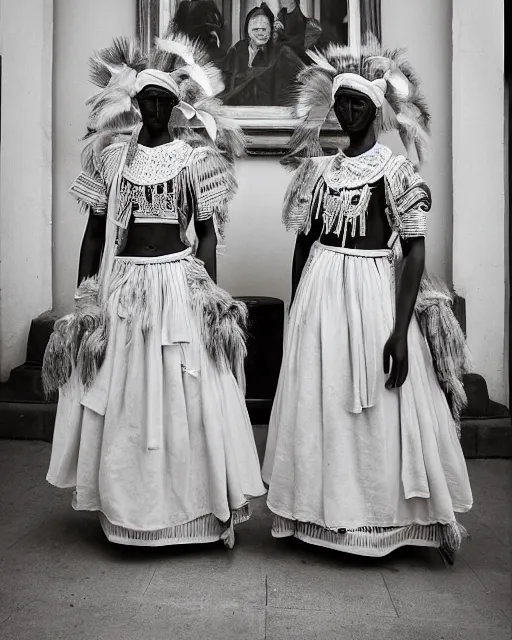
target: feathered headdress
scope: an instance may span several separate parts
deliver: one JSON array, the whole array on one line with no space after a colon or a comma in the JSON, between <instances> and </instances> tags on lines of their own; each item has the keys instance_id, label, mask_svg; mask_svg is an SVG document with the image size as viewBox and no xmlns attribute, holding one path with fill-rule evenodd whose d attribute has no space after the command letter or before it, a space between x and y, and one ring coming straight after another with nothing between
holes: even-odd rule
<instances>
[{"instance_id":1,"label":"feathered headdress","mask_svg":"<svg viewBox=\"0 0 512 640\"><path fill-rule=\"evenodd\" d=\"M302 121L290 140L288 162L298 157L309 157L323 155L319 140L320 130L325 122L335 120L332 110L336 90L344 74L355 74L376 85L378 91L383 92L383 102L375 122L377 132L394 130L398 131L410 159L417 165L423 161L429 141L430 114L424 98L419 89L419 81L405 57L403 49L384 49L373 36L368 36L365 44L356 51L347 46L331 45L321 52L307 51L314 64L301 71L297 80L295 115Z\"/></svg>"},{"instance_id":2,"label":"feathered headdress","mask_svg":"<svg viewBox=\"0 0 512 640\"><path fill-rule=\"evenodd\" d=\"M225 109L217 97L225 89L220 70L211 62L204 46L182 34L173 34L164 39L157 39L154 47L147 56L136 39L124 37L115 39L112 45L93 54L90 60L90 80L102 90L87 102L91 109L88 124L88 138L92 138L84 154L89 156L92 151L101 151L101 146L116 133L130 133L141 121L141 115L135 98L142 86L154 83L164 86L174 93L180 102L173 111L170 125L180 131L180 137L200 138L203 143L213 142L232 156L242 155L244 148L244 139L240 128L235 121L226 115Z\"/></svg>"}]
</instances>

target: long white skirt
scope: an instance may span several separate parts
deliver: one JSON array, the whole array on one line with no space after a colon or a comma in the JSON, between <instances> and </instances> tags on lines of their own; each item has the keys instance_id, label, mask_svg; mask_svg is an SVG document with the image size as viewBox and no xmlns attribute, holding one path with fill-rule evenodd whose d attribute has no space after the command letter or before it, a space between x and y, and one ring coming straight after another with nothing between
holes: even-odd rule
<instances>
[{"instance_id":1,"label":"long white skirt","mask_svg":"<svg viewBox=\"0 0 512 640\"><path fill-rule=\"evenodd\" d=\"M456 522L454 512L468 512L473 502L465 462L450 409L435 374L428 346L414 317L408 333L409 375L401 389L386 390L382 350L393 329L395 301L393 268L389 251L363 251L333 248L317 243L312 249L290 313L282 370L271 417L262 477L269 486L268 505L274 515L273 536L295 536L310 543L364 555L381 556L402 545L422 545L457 549L463 532Z\"/></svg>"},{"instance_id":2,"label":"long white skirt","mask_svg":"<svg viewBox=\"0 0 512 640\"><path fill-rule=\"evenodd\" d=\"M249 498L265 494L257 452L243 394L231 370L217 366L206 350L204 331L208 331L208 318L199 318L192 304L191 286L186 267L201 268L188 251L155 259L116 257L107 308L109 335L105 359L92 385L86 391L75 374L60 391L51 459L47 480L56 487L75 488L73 507L78 510L99 511L103 530L110 541L124 544L153 546L225 540L232 526L250 517Z\"/></svg>"}]
</instances>

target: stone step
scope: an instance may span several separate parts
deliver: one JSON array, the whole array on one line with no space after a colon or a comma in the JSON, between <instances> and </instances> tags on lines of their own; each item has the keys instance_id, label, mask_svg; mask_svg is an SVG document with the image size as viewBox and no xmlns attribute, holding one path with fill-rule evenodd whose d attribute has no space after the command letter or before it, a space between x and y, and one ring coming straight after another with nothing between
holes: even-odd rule
<instances>
[{"instance_id":1,"label":"stone step","mask_svg":"<svg viewBox=\"0 0 512 640\"><path fill-rule=\"evenodd\" d=\"M46 403L47 401L43 388L41 376L41 365L26 363L12 370L9 379L6 383L0 384L0 402L39 403Z\"/></svg>"},{"instance_id":2,"label":"stone step","mask_svg":"<svg viewBox=\"0 0 512 640\"><path fill-rule=\"evenodd\" d=\"M47 442L52 441L56 409L56 403L36 403L0 402L0 438L7 439L41 440ZM510 418L485 418L463 419L461 444L466 458L512 458L512 429ZM269 410L269 401L257 400L246 402L253 425L262 425L261 418L268 418Z\"/></svg>"},{"instance_id":3,"label":"stone step","mask_svg":"<svg viewBox=\"0 0 512 640\"><path fill-rule=\"evenodd\" d=\"M52 442L57 405L54 403L31 403L9 402L0 402L0 438L4 439L33 440L39 440L47 442Z\"/></svg>"}]
</instances>

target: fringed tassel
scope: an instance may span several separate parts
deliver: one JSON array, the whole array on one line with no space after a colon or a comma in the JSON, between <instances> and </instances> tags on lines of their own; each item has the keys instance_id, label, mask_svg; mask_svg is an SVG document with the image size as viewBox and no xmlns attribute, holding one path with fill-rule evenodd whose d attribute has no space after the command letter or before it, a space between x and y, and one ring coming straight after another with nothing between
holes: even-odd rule
<instances>
[{"instance_id":1,"label":"fringed tassel","mask_svg":"<svg viewBox=\"0 0 512 640\"><path fill-rule=\"evenodd\" d=\"M200 323L201 332L208 354L221 370L231 369L236 378L243 369L243 365L246 355L247 308L244 303L235 300L212 281L202 264L194 258L185 261L185 268L190 289L193 309Z\"/></svg>"},{"instance_id":2,"label":"fringed tassel","mask_svg":"<svg viewBox=\"0 0 512 640\"><path fill-rule=\"evenodd\" d=\"M324 226L324 232L327 234L334 232L339 238L342 234L342 242L341 246L345 248L347 235L350 227L350 235L354 239L359 225L359 235L362 237L366 236L366 220L368 208L371 196L371 190L368 184L361 189L355 190L350 190L342 189L339 195L333 195L326 193L324 197L324 206L323 210Z\"/></svg>"},{"instance_id":3,"label":"fringed tassel","mask_svg":"<svg viewBox=\"0 0 512 640\"><path fill-rule=\"evenodd\" d=\"M469 535L467 531L462 525L457 522L453 522L443 526L442 533L442 539L441 548L452 553L458 552L461 546L463 541L469 538Z\"/></svg>"},{"instance_id":4,"label":"fringed tassel","mask_svg":"<svg viewBox=\"0 0 512 640\"><path fill-rule=\"evenodd\" d=\"M44 355L42 374L43 387L48 397L64 386L69 380L75 370L85 389L91 385L104 360L108 338L108 321L105 313L98 304L99 283L95 277L83 281L75 295L75 312L56 321L53 332Z\"/></svg>"},{"instance_id":5,"label":"fringed tassel","mask_svg":"<svg viewBox=\"0 0 512 640\"><path fill-rule=\"evenodd\" d=\"M452 296L444 284L440 281L425 274L422 280L416 306L416 313L420 326L429 346L432 356L434 368L440 385L447 399L460 437L460 416L462 411L467 404L467 398L462 382L463 375L469 371L469 354L464 334L452 310Z\"/></svg>"},{"instance_id":6,"label":"fringed tassel","mask_svg":"<svg viewBox=\"0 0 512 640\"><path fill-rule=\"evenodd\" d=\"M283 207L282 220L287 230L292 230L298 233L307 233L310 227L312 211L311 210L312 204L316 201L320 194L322 187L325 183L322 179L323 174L331 158L325 158L303 160L301 165L295 174L286 192Z\"/></svg>"}]
</instances>

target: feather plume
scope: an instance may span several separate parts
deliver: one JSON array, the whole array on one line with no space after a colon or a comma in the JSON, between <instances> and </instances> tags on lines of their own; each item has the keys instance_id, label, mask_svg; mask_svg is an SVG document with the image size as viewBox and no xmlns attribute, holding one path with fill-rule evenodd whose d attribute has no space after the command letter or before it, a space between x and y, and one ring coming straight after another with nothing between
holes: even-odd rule
<instances>
[{"instance_id":1,"label":"feather plume","mask_svg":"<svg viewBox=\"0 0 512 640\"><path fill-rule=\"evenodd\" d=\"M437 378L439 383L445 394L460 435L460 416L463 409L467 404L467 399L462 382L463 375L470 370L470 358L464 334L452 310L453 296L443 282L425 273L422 279L415 310L423 333L429 345Z\"/></svg>"},{"instance_id":2,"label":"feather plume","mask_svg":"<svg viewBox=\"0 0 512 640\"><path fill-rule=\"evenodd\" d=\"M246 138L244 133L238 122L229 115L226 108L218 98L206 98L196 103L196 108L208 113L215 119L218 130L217 145L221 150L226 152L230 158L240 157L245 154L246 144Z\"/></svg>"},{"instance_id":3,"label":"feather plume","mask_svg":"<svg viewBox=\"0 0 512 640\"><path fill-rule=\"evenodd\" d=\"M149 67L170 73L180 80L180 99L193 105L198 100L207 96L217 96L224 90L224 84L222 74L218 68L211 62L206 49L199 41L193 41L185 35L180 33L172 35L172 38L158 39L157 46L150 52Z\"/></svg>"},{"instance_id":4,"label":"feather plume","mask_svg":"<svg viewBox=\"0 0 512 640\"><path fill-rule=\"evenodd\" d=\"M114 38L112 45L95 52L90 59L89 63L90 69L90 79L92 83L104 89L109 83L114 72L121 69L125 66L139 72L147 67L147 57L142 50L137 40L133 38L123 37Z\"/></svg>"},{"instance_id":5,"label":"feather plume","mask_svg":"<svg viewBox=\"0 0 512 640\"><path fill-rule=\"evenodd\" d=\"M246 346L246 339L248 312L245 304L232 298L228 293L218 287L210 278L203 265L199 260L192 258L186 262L185 266L188 282L191 292L192 305L200 324L201 336L205 343L207 351L212 360L222 370L227 371L231 370L243 386L243 364L247 353Z\"/></svg>"},{"instance_id":6,"label":"feather plume","mask_svg":"<svg viewBox=\"0 0 512 640\"><path fill-rule=\"evenodd\" d=\"M418 78L405 58L404 49L388 49L383 47L373 35L367 34L358 50L342 45L330 44L322 51L307 51L308 55L315 64L300 73L297 80L297 89L295 95L295 113L301 120L299 127L302 131L294 133L290 146L290 153L286 159L289 164L294 154L317 153L320 146L314 142L315 128L307 114L317 118L328 117L332 103L332 84L336 75L344 73L356 73L371 81L387 79L386 101L377 116L375 123L377 133L397 129L407 149L416 152L420 162L425 158L428 146L430 130L430 115L424 98L420 91ZM319 137L320 126L316 130Z\"/></svg>"},{"instance_id":7,"label":"feather plume","mask_svg":"<svg viewBox=\"0 0 512 640\"><path fill-rule=\"evenodd\" d=\"M163 51L181 57L187 65L191 66L195 64L195 61L192 49L186 41L179 41L175 39L168 38L170 39L155 38L156 46Z\"/></svg>"},{"instance_id":8,"label":"feather plume","mask_svg":"<svg viewBox=\"0 0 512 640\"><path fill-rule=\"evenodd\" d=\"M331 65L326 58L316 51L310 50L306 52L307 54L319 68L323 69L329 73L336 74L336 68Z\"/></svg>"},{"instance_id":9,"label":"feather plume","mask_svg":"<svg viewBox=\"0 0 512 640\"><path fill-rule=\"evenodd\" d=\"M319 71L310 67L304 70L299 74L293 91L294 95L294 111L296 116L300 118L305 118L314 112L309 119L310 123L313 115L323 118L318 124L321 126L332 106L332 77L324 70Z\"/></svg>"},{"instance_id":10,"label":"feather plume","mask_svg":"<svg viewBox=\"0 0 512 640\"><path fill-rule=\"evenodd\" d=\"M78 379L86 389L91 385L104 359L108 338L108 323L105 313L98 304L99 287L97 278L90 278L83 281L75 295L75 312L56 321L53 333L46 349L43 361L42 379L45 392L49 396L67 383L75 371Z\"/></svg>"},{"instance_id":11,"label":"feather plume","mask_svg":"<svg viewBox=\"0 0 512 640\"><path fill-rule=\"evenodd\" d=\"M199 65L187 65L172 73L171 76L180 83L183 79L188 77L196 83L204 92L209 97L213 96L213 89L207 74Z\"/></svg>"},{"instance_id":12,"label":"feather plume","mask_svg":"<svg viewBox=\"0 0 512 640\"><path fill-rule=\"evenodd\" d=\"M141 121L141 114L134 96L136 75L145 68L151 68L171 74L179 86L179 99L202 112L209 123L212 117L210 131L217 129L217 144L229 160L244 154L246 141L241 129L215 96L219 95L224 89L222 73L211 61L204 45L180 33L173 33L168 37L158 40L147 56L143 55L136 39L117 38L111 46L95 53L91 59L91 80L103 90L86 102L90 108L87 139L88 143L83 156L83 163L91 169L97 161L98 149L104 140L117 134L131 132ZM176 130L179 138L195 140L198 134L204 146L211 143L204 128L198 128L197 118L189 122L180 122L183 126Z\"/></svg>"},{"instance_id":13,"label":"feather plume","mask_svg":"<svg viewBox=\"0 0 512 640\"><path fill-rule=\"evenodd\" d=\"M126 91L117 89L107 90L94 102L89 118L88 127L94 131L99 131L110 130L119 131L128 129L136 125L141 119L140 112L136 103Z\"/></svg>"},{"instance_id":14,"label":"feather plume","mask_svg":"<svg viewBox=\"0 0 512 640\"><path fill-rule=\"evenodd\" d=\"M323 155L319 138L321 128L329 116L332 105L332 74L324 67L317 69L308 66L299 74L294 91L294 115L301 119L300 126L296 128L291 137L288 145L289 151L280 163L293 169L298 166L298 158L311 157Z\"/></svg>"}]
</instances>

